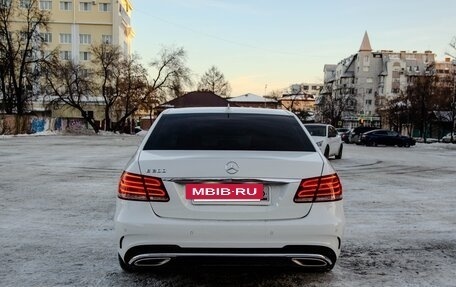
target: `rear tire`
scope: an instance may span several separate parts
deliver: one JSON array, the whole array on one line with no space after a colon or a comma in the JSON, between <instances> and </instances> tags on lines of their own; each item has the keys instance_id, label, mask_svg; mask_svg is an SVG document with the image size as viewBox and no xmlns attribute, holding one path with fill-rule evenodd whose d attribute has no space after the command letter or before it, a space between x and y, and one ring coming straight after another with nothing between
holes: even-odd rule
<instances>
[{"instance_id":1,"label":"rear tire","mask_svg":"<svg viewBox=\"0 0 456 287\"><path fill-rule=\"evenodd\" d=\"M330 150L329 151L329 146L326 146L325 150L324 155L327 159L329 158L329 154Z\"/></svg>"},{"instance_id":2,"label":"rear tire","mask_svg":"<svg viewBox=\"0 0 456 287\"><path fill-rule=\"evenodd\" d=\"M343 146L341 143L338 154L334 157L337 159L341 159L342 158L343 150Z\"/></svg>"}]
</instances>

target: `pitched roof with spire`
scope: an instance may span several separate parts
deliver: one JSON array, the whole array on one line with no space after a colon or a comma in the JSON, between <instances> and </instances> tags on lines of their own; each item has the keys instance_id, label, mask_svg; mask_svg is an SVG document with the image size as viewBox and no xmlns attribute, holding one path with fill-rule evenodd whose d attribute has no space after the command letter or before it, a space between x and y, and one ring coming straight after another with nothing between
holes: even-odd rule
<instances>
[{"instance_id":1,"label":"pitched roof with spire","mask_svg":"<svg viewBox=\"0 0 456 287\"><path fill-rule=\"evenodd\" d=\"M372 52L372 50L369 38L367 31L366 30L360 47L359 52Z\"/></svg>"}]
</instances>

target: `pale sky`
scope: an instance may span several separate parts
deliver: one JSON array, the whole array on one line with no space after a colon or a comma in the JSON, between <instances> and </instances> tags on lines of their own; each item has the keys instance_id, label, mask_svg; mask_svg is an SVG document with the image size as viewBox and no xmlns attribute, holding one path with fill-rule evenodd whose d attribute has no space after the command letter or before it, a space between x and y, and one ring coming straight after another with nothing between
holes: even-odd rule
<instances>
[{"instance_id":1,"label":"pale sky","mask_svg":"<svg viewBox=\"0 0 456 287\"><path fill-rule=\"evenodd\" d=\"M304 82L319 83L323 81L323 65L334 64L358 51L365 31L368 32L373 50L415 51L422 52L430 50L437 54L437 59L443 60L446 52L452 51L448 44L456 34L456 0L385 0L381 1L357 0L316 0L312 1L296 0L133 0L132 25L136 35L133 41L133 51L138 53L145 63L155 57L162 46L183 47L187 53L187 65L192 71L195 83L212 65L216 66L230 83L232 88L231 97L247 93L263 95L274 90L286 88L291 84Z\"/></svg>"}]
</instances>

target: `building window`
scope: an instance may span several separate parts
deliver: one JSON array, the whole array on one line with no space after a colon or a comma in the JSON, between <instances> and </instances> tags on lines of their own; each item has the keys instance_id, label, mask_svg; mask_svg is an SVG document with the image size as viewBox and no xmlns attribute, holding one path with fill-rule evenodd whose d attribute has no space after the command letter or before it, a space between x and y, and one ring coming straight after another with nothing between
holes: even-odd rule
<instances>
[{"instance_id":1,"label":"building window","mask_svg":"<svg viewBox=\"0 0 456 287\"><path fill-rule=\"evenodd\" d=\"M89 52L80 52L80 60L85 61L89 61L91 58L91 53Z\"/></svg>"},{"instance_id":2,"label":"building window","mask_svg":"<svg viewBox=\"0 0 456 287\"><path fill-rule=\"evenodd\" d=\"M61 33L60 36L60 43L63 44L70 44L72 43L71 38L71 34L67 33Z\"/></svg>"},{"instance_id":3,"label":"building window","mask_svg":"<svg viewBox=\"0 0 456 287\"><path fill-rule=\"evenodd\" d=\"M40 34L42 41L42 42L47 43L52 43L52 33L40 33Z\"/></svg>"},{"instance_id":4,"label":"building window","mask_svg":"<svg viewBox=\"0 0 456 287\"><path fill-rule=\"evenodd\" d=\"M372 94L372 90L373 92L372 88L368 88L367 90L366 88L366 93L368 94Z\"/></svg>"},{"instance_id":5,"label":"building window","mask_svg":"<svg viewBox=\"0 0 456 287\"><path fill-rule=\"evenodd\" d=\"M61 1L60 4L60 10L68 11L72 10L72 2L70 1Z\"/></svg>"},{"instance_id":6,"label":"building window","mask_svg":"<svg viewBox=\"0 0 456 287\"><path fill-rule=\"evenodd\" d=\"M20 8L30 8L31 1L29 0L20 0L20 3L19 4Z\"/></svg>"},{"instance_id":7,"label":"building window","mask_svg":"<svg viewBox=\"0 0 456 287\"><path fill-rule=\"evenodd\" d=\"M416 72L419 72L420 70L419 66L416 66L415 69Z\"/></svg>"},{"instance_id":8,"label":"building window","mask_svg":"<svg viewBox=\"0 0 456 287\"><path fill-rule=\"evenodd\" d=\"M372 83L373 81L373 79L371 78L366 78L366 83Z\"/></svg>"},{"instance_id":9,"label":"building window","mask_svg":"<svg viewBox=\"0 0 456 287\"><path fill-rule=\"evenodd\" d=\"M9 7L11 4L11 0L0 0L0 7Z\"/></svg>"},{"instance_id":10,"label":"building window","mask_svg":"<svg viewBox=\"0 0 456 287\"><path fill-rule=\"evenodd\" d=\"M90 2L80 2L80 11L91 11L92 5L92 3Z\"/></svg>"},{"instance_id":11,"label":"building window","mask_svg":"<svg viewBox=\"0 0 456 287\"><path fill-rule=\"evenodd\" d=\"M364 66L363 69L364 72L369 72L369 66Z\"/></svg>"},{"instance_id":12,"label":"building window","mask_svg":"<svg viewBox=\"0 0 456 287\"><path fill-rule=\"evenodd\" d=\"M372 100L367 100L365 101L366 105L372 105Z\"/></svg>"},{"instance_id":13,"label":"building window","mask_svg":"<svg viewBox=\"0 0 456 287\"><path fill-rule=\"evenodd\" d=\"M111 11L111 7L110 3L100 3L99 6L99 11L102 12L107 12Z\"/></svg>"},{"instance_id":14,"label":"building window","mask_svg":"<svg viewBox=\"0 0 456 287\"><path fill-rule=\"evenodd\" d=\"M40 4L40 9L43 10L51 10L52 8L52 1L49 1L41 0L39 6Z\"/></svg>"},{"instance_id":15,"label":"building window","mask_svg":"<svg viewBox=\"0 0 456 287\"><path fill-rule=\"evenodd\" d=\"M60 51L60 59L65 60L71 60L72 58L72 56L71 51Z\"/></svg>"},{"instance_id":16,"label":"building window","mask_svg":"<svg viewBox=\"0 0 456 287\"><path fill-rule=\"evenodd\" d=\"M79 36L80 40L80 44L90 45L92 43L91 40L91 35L89 34L80 34Z\"/></svg>"},{"instance_id":17,"label":"building window","mask_svg":"<svg viewBox=\"0 0 456 287\"><path fill-rule=\"evenodd\" d=\"M400 59L399 54L390 54L389 57L391 59Z\"/></svg>"},{"instance_id":18,"label":"building window","mask_svg":"<svg viewBox=\"0 0 456 287\"><path fill-rule=\"evenodd\" d=\"M112 35L102 35L102 43L107 44L112 44Z\"/></svg>"}]
</instances>

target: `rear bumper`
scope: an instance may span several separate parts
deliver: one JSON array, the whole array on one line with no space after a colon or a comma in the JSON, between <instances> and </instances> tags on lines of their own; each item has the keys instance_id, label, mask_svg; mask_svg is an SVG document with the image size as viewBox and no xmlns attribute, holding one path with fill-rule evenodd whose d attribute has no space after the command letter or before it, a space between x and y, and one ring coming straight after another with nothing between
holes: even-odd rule
<instances>
[{"instance_id":1,"label":"rear bumper","mask_svg":"<svg viewBox=\"0 0 456 287\"><path fill-rule=\"evenodd\" d=\"M155 215L147 202L125 201L118 199L115 221L115 229L119 255L129 264L133 257L145 254L155 254L165 257L211 257L215 256L228 257L290 257L309 254L321 254L335 261L339 255L342 235L345 223L342 205L342 201L320 203L314 204L311 211L305 218L288 220L259 220L251 221L193 220L161 218Z\"/></svg>"},{"instance_id":2,"label":"rear bumper","mask_svg":"<svg viewBox=\"0 0 456 287\"><path fill-rule=\"evenodd\" d=\"M181 248L177 246L167 245L151 245L147 246L139 246L129 249L122 259L131 266L142 267L158 267L170 262L176 265L182 264L189 267L188 262L194 263L234 265L264 266L262 265L295 266L328 269L332 268L337 260L337 256L330 248L315 246L286 246L282 248Z\"/></svg>"}]
</instances>

